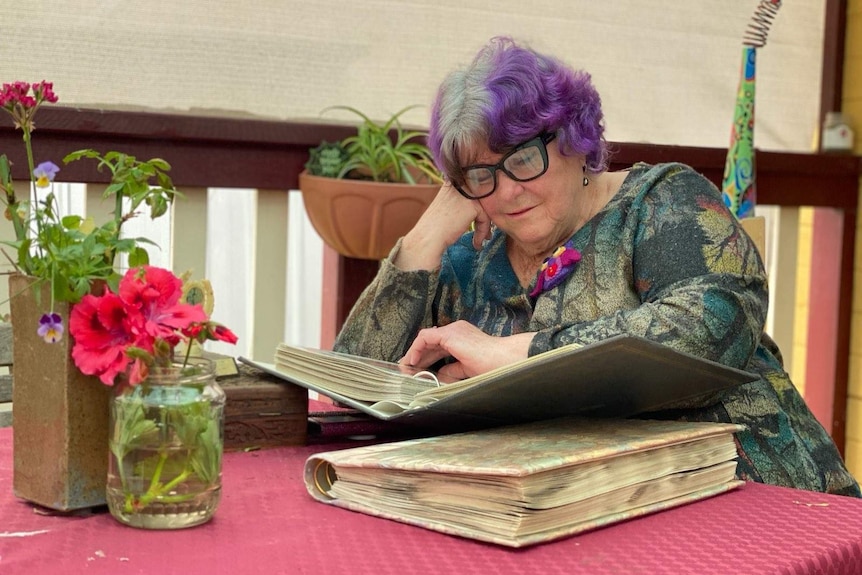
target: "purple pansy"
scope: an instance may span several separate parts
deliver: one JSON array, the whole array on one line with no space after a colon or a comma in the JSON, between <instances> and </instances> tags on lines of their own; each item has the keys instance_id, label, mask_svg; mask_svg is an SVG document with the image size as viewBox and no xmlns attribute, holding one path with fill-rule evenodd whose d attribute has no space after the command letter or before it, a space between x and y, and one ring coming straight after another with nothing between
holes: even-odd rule
<instances>
[{"instance_id":1,"label":"purple pansy","mask_svg":"<svg viewBox=\"0 0 862 575\"><path fill-rule=\"evenodd\" d=\"M551 256L546 259L539 270L535 288L529 293L530 297L536 297L543 292L548 290L560 284L566 277L572 273L581 259L581 255L579 251L573 247L573 243L570 239L570 241L556 249Z\"/></svg>"},{"instance_id":2,"label":"purple pansy","mask_svg":"<svg viewBox=\"0 0 862 575\"><path fill-rule=\"evenodd\" d=\"M40 325L37 331L38 335L44 339L46 343L55 343L61 339L64 331L64 328L61 315L54 313L46 313L41 316L40 321Z\"/></svg>"}]
</instances>

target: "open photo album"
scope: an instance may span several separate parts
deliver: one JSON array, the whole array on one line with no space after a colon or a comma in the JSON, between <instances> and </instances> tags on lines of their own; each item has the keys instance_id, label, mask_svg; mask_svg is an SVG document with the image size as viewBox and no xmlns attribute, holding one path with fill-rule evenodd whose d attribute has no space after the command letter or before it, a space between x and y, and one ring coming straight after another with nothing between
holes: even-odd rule
<instances>
[{"instance_id":1,"label":"open photo album","mask_svg":"<svg viewBox=\"0 0 862 575\"><path fill-rule=\"evenodd\" d=\"M464 380L450 381L434 373L391 363L330 351L279 344L272 364L239 358L244 362L292 383L320 393L340 403L382 420L395 420L419 425L472 428L556 418L570 415L620 417L681 405L757 379L756 375L693 356L640 337L618 336L588 345L561 347Z\"/></svg>"}]
</instances>

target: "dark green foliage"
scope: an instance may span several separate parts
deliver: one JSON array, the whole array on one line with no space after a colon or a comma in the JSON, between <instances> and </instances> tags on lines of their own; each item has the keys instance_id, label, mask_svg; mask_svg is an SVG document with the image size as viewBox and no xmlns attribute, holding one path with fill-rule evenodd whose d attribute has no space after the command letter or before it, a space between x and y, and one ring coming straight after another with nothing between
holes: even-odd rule
<instances>
[{"instance_id":1,"label":"dark green foliage","mask_svg":"<svg viewBox=\"0 0 862 575\"><path fill-rule=\"evenodd\" d=\"M310 150L310 157L305 166L309 173L313 175L334 178L338 178L342 169L349 159L349 154L347 150L341 142L337 142L331 143L324 141L317 147Z\"/></svg>"}]
</instances>

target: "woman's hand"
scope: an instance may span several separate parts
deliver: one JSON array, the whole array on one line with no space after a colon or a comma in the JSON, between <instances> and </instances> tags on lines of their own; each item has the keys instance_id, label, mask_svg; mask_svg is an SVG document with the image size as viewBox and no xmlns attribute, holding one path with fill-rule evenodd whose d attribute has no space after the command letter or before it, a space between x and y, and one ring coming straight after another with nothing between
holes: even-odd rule
<instances>
[{"instance_id":1,"label":"woman's hand","mask_svg":"<svg viewBox=\"0 0 862 575\"><path fill-rule=\"evenodd\" d=\"M442 186L432 202L410 232L404 237L401 247L394 262L395 266L404 271L423 269L431 270L439 267L443 252L470 229L471 224L475 224L473 244L476 249L481 249L483 241L490 238L491 222L478 201L465 199L451 184L447 183Z\"/></svg>"},{"instance_id":2,"label":"woman's hand","mask_svg":"<svg viewBox=\"0 0 862 575\"><path fill-rule=\"evenodd\" d=\"M439 370L439 374L456 379L465 379L526 358L534 333L525 333L504 337L489 336L468 322L462 320L440 327L435 327L421 330L400 363L423 369L432 365L441 359L451 357L456 360L452 363L448 364Z\"/></svg>"}]
</instances>

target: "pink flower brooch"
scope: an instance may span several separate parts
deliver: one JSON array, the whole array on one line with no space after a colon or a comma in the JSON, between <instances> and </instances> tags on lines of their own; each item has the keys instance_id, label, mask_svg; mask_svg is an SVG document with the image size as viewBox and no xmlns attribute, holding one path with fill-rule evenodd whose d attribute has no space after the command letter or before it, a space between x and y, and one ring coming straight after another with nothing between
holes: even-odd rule
<instances>
[{"instance_id":1,"label":"pink flower brooch","mask_svg":"<svg viewBox=\"0 0 862 575\"><path fill-rule=\"evenodd\" d=\"M530 297L536 297L541 293L550 289L558 285L569 275L573 272L581 258L581 253L573 247L571 239L570 241L556 249L551 256L544 261L539 271L535 288L529 293Z\"/></svg>"}]
</instances>

